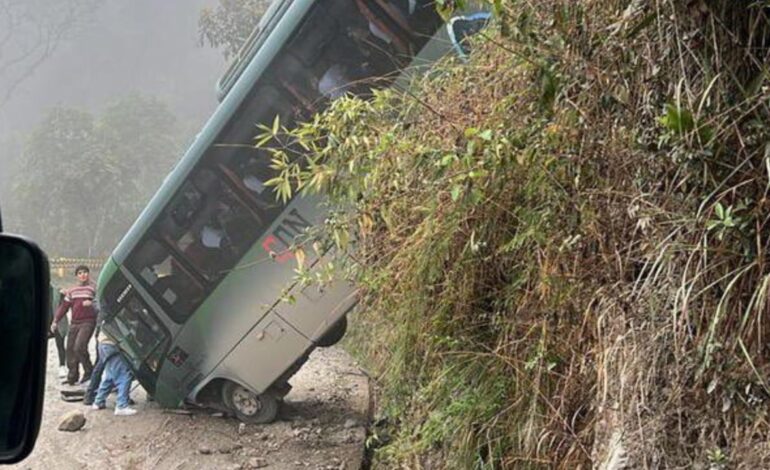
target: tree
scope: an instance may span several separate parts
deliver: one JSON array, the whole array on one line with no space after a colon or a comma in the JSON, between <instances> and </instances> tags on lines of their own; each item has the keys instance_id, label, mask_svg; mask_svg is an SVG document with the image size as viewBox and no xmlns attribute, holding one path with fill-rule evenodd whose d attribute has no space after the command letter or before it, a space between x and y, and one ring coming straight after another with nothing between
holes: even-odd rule
<instances>
[{"instance_id":1,"label":"tree","mask_svg":"<svg viewBox=\"0 0 770 470\"><path fill-rule=\"evenodd\" d=\"M114 155L122 161L131 162L134 174L127 176L138 185L141 194L149 194L157 188L180 154L181 149L179 140L180 130L175 116L161 100L135 93L112 103L106 108L100 118L100 138L106 142Z\"/></svg>"},{"instance_id":2,"label":"tree","mask_svg":"<svg viewBox=\"0 0 770 470\"><path fill-rule=\"evenodd\" d=\"M27 234L36 239L54 256L105 256L111 251L130 226L169 170L179 154L179 135L175 118L158 99L133 95L114 102L98 118L86 111L69 108L54 108L29 136L23 151L18 171L13 178L14 199L10 201L8 221L17 224L11 229Z\"/></svg>"},{"instance_id":3,"label":"tree","mask_svg":"<svg viewBox=\"0 0 770 470\"><path fill-rule=\"evenodd\" d=\"M9 101L16 89L27 79L32 76L41 64L52 55L61 42L69 38L84 24L89 21L103 0L0 0L0 108Z\"/></svg>"},{"instance_id":4,"label":"tree","mask_svg":"<svg viewBox=\"0 0 770 470\"><path fill-rule=\"evenodd\" d=\"M269 4L269 0L220 0L216 8L204 8L201 12L199 20L199 36L201 45L207 44L214 48L220 48L226 59L235 56L256 25Z\"/></svg>"}]
</instances>

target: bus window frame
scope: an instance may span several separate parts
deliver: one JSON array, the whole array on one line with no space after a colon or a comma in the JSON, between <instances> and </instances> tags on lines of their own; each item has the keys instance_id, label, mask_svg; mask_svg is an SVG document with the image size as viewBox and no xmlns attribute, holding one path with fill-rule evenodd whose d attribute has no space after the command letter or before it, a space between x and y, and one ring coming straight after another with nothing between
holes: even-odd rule
<instances>
[{"instance_id":1,"label":"bus window frame","mask_svg":"<svg viewBox=\"0 0 770 470\"><path fill-rule=\"evenodd\" d=\"M220 186L218 191L213 195L207 193L207 197L212 198L209 203L227 204L231 209L235 208L249 217L247 223L253 226L252 232L259 235L252 235L253 241L246 246L238 248L239 254L230 265L213 274L203 270L199 262L191 258L178 244L184 236L191 235L196 244L200 240L194 235L191 226L186 230L176 242L164 236L163 240L177 253L179 258L189 265L196 275L202 278L204 282L202 289L205 294L210 294L209 287L217 285L222 278L237 265L246 253L252 249L262 234L269 226L264 217L258 213L244 200L243 196L227 177L204 164L194 170L200 174L204 172L210 173ZM192 179L195 186L195 175ZM201 222L196 221L193 225ZM210 287L212 292L214 287Z\"/></svg>"},{"instance_id":2,"label":"bus window frame","mask_svg":"<svg viewBox=\"0 0 770 470\"><path fill-rule=\"evenodd\" d=\"M178 251L175 246L159 234L154 226L134 249L131 256L132 262L124 264L127 270L137 280L139 284L162 310L164 315L177 325L185 324L207 297L204 279L198 279L195 270L186 265L187 261ZM191 303L191 313L183 312L177 307L169 303L156 288L145 279L140 270L136 270L135 260L139 252L150 242L159 245L171 259L174 264L180 268L186 278L190 280L198 292L199 301ZM148 267L145 262L140 269L145 269Z\"/></svg>"},{"instance_id":3,"label":"bus window frame","mask_svg":"<svg viewBox=\"0 0 770 470\"><path fill-rule=\"evenodd\" d=\"M126 355L134 370L148 370L153 379L153 384L156 382L165 361L170 346L173 342L173 338L169 329L141 292L135 286L118 308L117 312L109 316L102 327L108 335L115 340L118 348ZM143 315L131 312L145 329L149 332L153 339L158 339L152 347L141 357L132 343L139 342L135 339L137 328L128 328L127 322L124 318L129 311L129 304L134 299L146 313L149 318L157 325L160 336L155 334L156 330L149 326ZM158 356L160 360L156 369L151 368L147 362L152 356ZM120 273L128 286L133 284ZM124 334L123 329L133 334ZM155 354L160 350L160 355ZM117 324L122 323L122 327Z\"/></svg>"}]
</instances>

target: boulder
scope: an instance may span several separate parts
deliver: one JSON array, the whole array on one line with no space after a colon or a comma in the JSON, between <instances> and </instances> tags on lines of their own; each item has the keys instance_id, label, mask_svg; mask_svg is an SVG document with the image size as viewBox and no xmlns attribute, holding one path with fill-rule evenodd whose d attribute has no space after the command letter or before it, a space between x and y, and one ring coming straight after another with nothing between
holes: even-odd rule
<instances>
[{"instance_id":1,"label":"boulder","mask_svg":"<svg viewBox=\"0 0 770 470\"><path fill-rule=\"evenodd\" d=\"M72 411L63 416L60 420L58 428L59 431L74 432L80 430L86 424L86 419L83 413L79 411Z\"/></svg>"}]
</instances>

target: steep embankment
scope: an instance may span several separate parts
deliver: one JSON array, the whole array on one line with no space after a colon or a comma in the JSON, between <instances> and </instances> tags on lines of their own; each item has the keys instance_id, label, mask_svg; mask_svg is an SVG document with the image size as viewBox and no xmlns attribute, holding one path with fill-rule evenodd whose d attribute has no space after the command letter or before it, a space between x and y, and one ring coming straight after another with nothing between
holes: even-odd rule
<instances>
[{"instance_id":1,"label":"steep embankment","mask_svg":"<svg viewBox=\"0 0 770 470\"><path fill-rule=\"evenodd\" d=\"M448 64L409 93L385 92L369 102L343 100L316 122L295 132L314 153L309 170L279 165L295 181L321 189L352 210L330 219L330 234L343 246L348 222L360 233L357 274L365 302L354 320L349 346L366 361L381 385L380 412L390 424L375 429L374 444L389 433L389 442L374 455L383 468L588 468L721 466L770 467L766 413L768 354L767 190L770 172L767 81L768 11L763 2L708 1L607 1L543 0L536 2L504 2L498 24L481 37L469 65Z\"/></svg>"}]
</instances>

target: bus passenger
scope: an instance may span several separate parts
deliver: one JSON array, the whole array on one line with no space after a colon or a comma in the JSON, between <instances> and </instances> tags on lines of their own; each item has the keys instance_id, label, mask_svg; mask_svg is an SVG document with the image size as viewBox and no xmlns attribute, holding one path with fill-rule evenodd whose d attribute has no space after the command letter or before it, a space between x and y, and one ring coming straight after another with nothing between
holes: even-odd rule
<instances>
[{"instance_id":1,"label":"bus passenger","mask_svg":"<svg viewBox=\"0 0 770 470\"><path fill-rule=\"evenodd\" d=\"M96 293L96 286L90 282L90 271L88 267L81 265L76 268L75 273L79 283L75 286L66 290L64 299L58 307L51 326L51 331L56 332L61 321L68 311L72 312L69 331L66 346L66 354L68 369L67 384L74 385L79 382L79 366L83 368L82 382L86 382L90 378L93 367L88 350L88 345L96 326L97 306L95 301Z\"/></svg>"},{"instance_id":2,"label":"bus passenger","mask_svg":"<svg viewBox=\"0 0 770 470\"><path fill-rule=\"evenodd\" d=\"M226 240L226 233L220 228L218 228L212 224L206 224L201 231L201 244L205 247L215 249L223 248Z\"/></svg>"},{"instance_id":3,"label":"bus passenger","mask_svg":"<svg viewBox=\"0 0 770 470\"><path fill-rule=\"evenodd\" d=\"M324 97L335 100L343 96L347 93L351 93L355 95L363 95L368 91L368 87L363 83L363 79L373 75L367 62L358 64L347 66L340 64L336 64L327 69L318 82L318 90Z\"/></svg>"},{"instance_id":4,"label":"bus passenger","mask_svg":"<svg viewBox=\"0 0 770 470\"><path fill-rule=\"evenodd\" d=\"M266 179L264 178L269 160L268 156L264 155L261 161L257 158L252 156L235 162L236 169L244 186L250 191L258 195L262 194L266 188Z\"/></svg>"},{"instance_id":5,"label":"bus passenger","mask_svg":"<svg viewBox=\"0 0 770 470\"><path fill-rule=\"evenodd\" d=\"M326 71L318 82L318 91L324 96L332 100L342 97L349 89L351 80L347 76L343 66L339 64L335 64L328 69Z\"/></svg>"},{"instance_id":6,"label":"bus passenger","mask_svg":"<svg viewBox=\"0 0 770 470\"><path fill-rule=\"evenodd\" d=\"M374 23L370 21L369 24L369 30L372 34L372 35L381 40L387 44L391 44L392 40L391 36L386 32L381 29Z\"/></svg>"},{"instance_id":7,"label":"bus passenger","mask_svg":"<svg viewBox=\"0 0 770 470\"><path fill-rule=\"evenodd\" d=\"M257 193L258 195L262 193L266 187L264 183L257 177L251 174L247 174L243 179L243 182L246 188L253 192Z\"/></svg>"}]
</instances>

